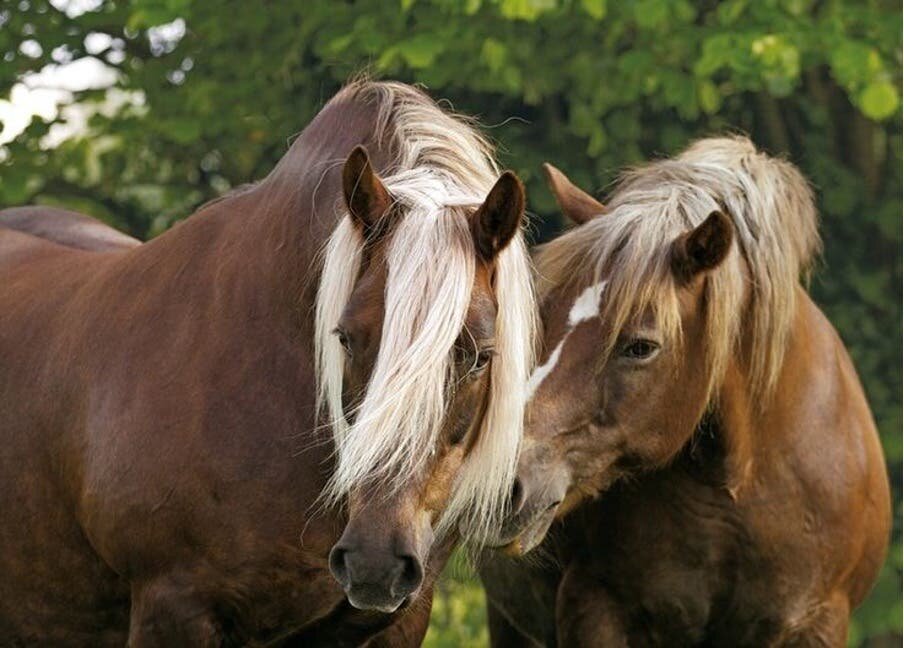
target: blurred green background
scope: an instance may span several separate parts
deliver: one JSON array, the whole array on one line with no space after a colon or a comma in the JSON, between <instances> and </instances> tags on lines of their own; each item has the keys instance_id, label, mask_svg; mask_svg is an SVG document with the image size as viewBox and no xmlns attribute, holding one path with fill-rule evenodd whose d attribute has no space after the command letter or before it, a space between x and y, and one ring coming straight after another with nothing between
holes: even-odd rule
<instances>
[{"instance_id":1,"label":"blurred green background","mask_svg":"<svg viewBox=\"0 0 904 648\"><path fill-rule=\"evenodd\" d=\"M695 137L729 131L744 131L769 152L786 155L803 169L818 190L826 252L811 289L852 352L881 431L895 494L894 543L882 576L868 602L855 614L851 645L901 645L901 350L902 142L901 131L902 17L900 1L852 0L391 0L262 2L165 0L5 0L0 6L0 206L28 203L58 204L82 210L142 238L154 236L228 188L263 177L286 149L288 142L352 73L367 69L376 76L418 82L462 112L477 115L500 146L502 161L526 180L537 241L556 233L562 225L538 173L542 161L551 159L585 189L604 190L622 166L678 151ZM482 592L458 559L440 586L427 646L487 645Z\"/></svg>"}]
</instances>

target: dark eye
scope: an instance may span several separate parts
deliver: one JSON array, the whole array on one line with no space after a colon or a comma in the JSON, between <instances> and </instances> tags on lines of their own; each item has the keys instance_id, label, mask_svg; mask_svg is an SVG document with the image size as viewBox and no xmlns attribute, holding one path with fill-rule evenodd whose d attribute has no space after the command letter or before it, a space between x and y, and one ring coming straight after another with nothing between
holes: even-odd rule
<instances>
[{"instance_id":1,"label":"dark eye","mask_svg":"<svg viewBox=\"0 0 904 648\"><path fill-rule=\"evenodd\" d=\"M467 425L460 425L455 428L452 432L450 436L449 441L451 445L456 446L460 444L464 440L467 435L469 428Z\"/></svg>"},{"instance_id":2,"label":"dark eye","mask_svg":"<svg viewBox=\"0 0 904 648\"><path fill-rule=\"evenodd\" d=\"M621 355L632 360L643 360L651 357L659 350L660 345L653 341L639 338L632 340L622 348Z\"/></svg>"},{"instance_id":3,"label":"dark eye","mask_svg":"<svg viewBox=\"0 0 904 648\"><path fill-rule=\"evenodd\" d=\"M478 352L471 368L472 373L484 370L488 365L495 354L495 351L490 349L486 349Z\"/></svg>"},{"instance_id":4,"label":"dark eye","mask_svg":"<svg viewBox=\"0 0 904 648\"><path fill-rule=\"evenodd\" d=\"M332 332L336 335L339 342L347 354L351 356L351 347L349 337L347 333L343 329L337 328Z\"/></svg>"}]
</instances>

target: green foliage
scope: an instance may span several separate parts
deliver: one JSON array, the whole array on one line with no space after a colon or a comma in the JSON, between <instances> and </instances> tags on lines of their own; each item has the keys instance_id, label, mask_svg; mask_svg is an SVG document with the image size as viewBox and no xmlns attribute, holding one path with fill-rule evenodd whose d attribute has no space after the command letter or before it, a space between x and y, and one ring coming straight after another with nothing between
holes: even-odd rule
<instances>
[{"instance_id":1,"label":"green foliage","mask_svg":"<svg viewBox=\"0 0 904 648\"><path fill-rule=\"evenodd\" d=\"M561 228L554 205L539 176L540 162L551 159L583 187L604 188L622 166L679 150L695 137L728 130L743 130L771 152L787 154L812 180L819 195L826 251L811 288L854 355L881 431L895 492L895 544L879 585L855 618L853 643L900 634L901 622L901 287L901 6L889 0L733 0L693 2L686 0L359 0L354 3L312 0L268 4L185 0L98 0L97 9L72 18L42 0L0 5L0 98L23 76L57 60L97 58L117 71L116 88L127 93L114 111L103 89L76 93L74 100L96 109L87 134L49 150L40 144L52 127L39 119L0 151L0 205L39 202L69 205L94 214L139 236L152 236L231 186L262 177L285 150L287 138L299 131L348 76L367 67L375 75L420 82L462 111L479 115L503 148L503 159L526 179L540 239ZM437 601L431 645L462 645L486 640L476 610L480 591L461 579L448 581ZM179 37L179 23L161 31L157 25L184 20L184 36Z\"/></svg>"},{"instance_id":2,"label":"green foliage","mask_svg":"<svg viewBox=\"0 0 904 648\"><path fill-rule=\"evenodd\" d=\"M456 552L450 560L436 589L431 617L431 624L424 642L425 648L467 648L485 646L489 645L489 634L486 622L485 596L476 575L468 564L462 553Z\"/></svg>"}]
</instances>

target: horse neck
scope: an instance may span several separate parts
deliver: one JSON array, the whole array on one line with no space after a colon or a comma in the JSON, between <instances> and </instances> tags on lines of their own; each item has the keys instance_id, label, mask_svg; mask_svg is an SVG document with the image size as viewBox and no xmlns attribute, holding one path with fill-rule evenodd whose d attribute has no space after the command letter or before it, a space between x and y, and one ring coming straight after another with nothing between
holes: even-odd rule
<instances>
[{"instance_id":1,"label":"horse neck","mask_svg":"<svg viewBox=\"0 0 904 648\"><path fill-rule=\"evenodd\" d=\"M366 102L334 100L322 110L299 136L271 173L260 185L261 199L258 214L261 229L260 235L277 266L273 271L277 279L281 273L288 272L293 276L281 278L303 287L302 306L313 308L320 271L320 253L345 211L342 193L342 170L348 155L358 145L364 145L377 172L385 174L395 161L391 152L375 133L376 107Z\"/></svg>"},{"instance_id":2,"label":"horse neck","mask_svg":"<svg viewBox=\"0 0 904 648\"><path fill-rule=\"evenodd\" d=\"M792 450L798 428L805 424L806 410L820 404L813 401L823 399L834 390L817 387L838 380L837 365L834 361L839 343L831 326L803 289L798 286L796 310L777 382L765 403L755 399L748 388L749 378L745 359L749 348L748 339L743 339L739 347L742 351L729 362L724 380L718 392L718 417L724 439L728 487L733 497L737 497L756 481L755 476Z\"/></svg>"},{"instance_id":3,"label":"horse neck","mask_svg":"<svg viewBox=\"0 0 904 648\"><path fill-rule=\"evenodd\" d=\"M229 284L229 298L244 310L249 302L255 302L254 310L276 308L292 314L313 312L320 271L320 252L344 212L341 185L342 166L349 152L359 143L367 146L376 168L381 169L391 163L388 153L372 139L373 107L365 105L329 105L319 113L269 175L254 187L216 201L161 238L158 246L169 249L170 258L199 257L190 262L200 267L201 276L214 274L218 280ZM304 316L299 324L311 334L312 318ZM205 273L204 266L216 269Z\"/></svg>"}]
</instances>

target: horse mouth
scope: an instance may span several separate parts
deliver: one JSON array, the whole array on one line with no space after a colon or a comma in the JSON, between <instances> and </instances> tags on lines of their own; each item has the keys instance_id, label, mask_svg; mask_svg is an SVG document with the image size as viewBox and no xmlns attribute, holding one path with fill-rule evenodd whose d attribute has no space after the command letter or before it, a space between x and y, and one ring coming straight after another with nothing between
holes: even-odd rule
<instances>
[{"instance_id":1,"label":"horse mouth","mask_svg":"<svg viewBox=\"0 0 904 648\"><path fill-rule=\"evenodd\" d=\"M522 537L518 536L514 540L507 544L497 548L497 551L501 552L502 554L512 558L519 558L526 554L530 550L525 548Z\"/></svg>"},{"instance_id":2,"label":"horse mouth","mask_svg":"<svg viewBox=\"0 0 904 648\"><path fill-rule=\"evenodd\" d=\"M384 597L375 597L362 593L352 591L346 592L346 597L350 605L354 608L360 610L382 612L380 613L391 614L407 607L410 603L410 597L405 597L398 599L387 599Z\"/></svg>"},{"instance_id":3,"label":"horse mouth","mask_svg":"<svg viewBox=\"0 0 904 648\"><path fill-rule=\"evenodd\" d=\"M512 533L501 534L497 541L489 546L504 555L514 558L522 557L534 549L541 543L555 518L556 511L555 507L551 507L535 517Z\"/></svg>"},{"instance_id":4,"label":"horse mouth","mask_svg":"<svg viewBox=\"0 0 904 648\"><path fill-rule=\"evenodd\" d=\"M401 596L394 595L381 588L364 585L362 586L353 586L345 590L346 599L352 607L359 610L380 612L390 614L403 610L409 606L417 594L416 592Z\"/></svg>"}]
</instances>

